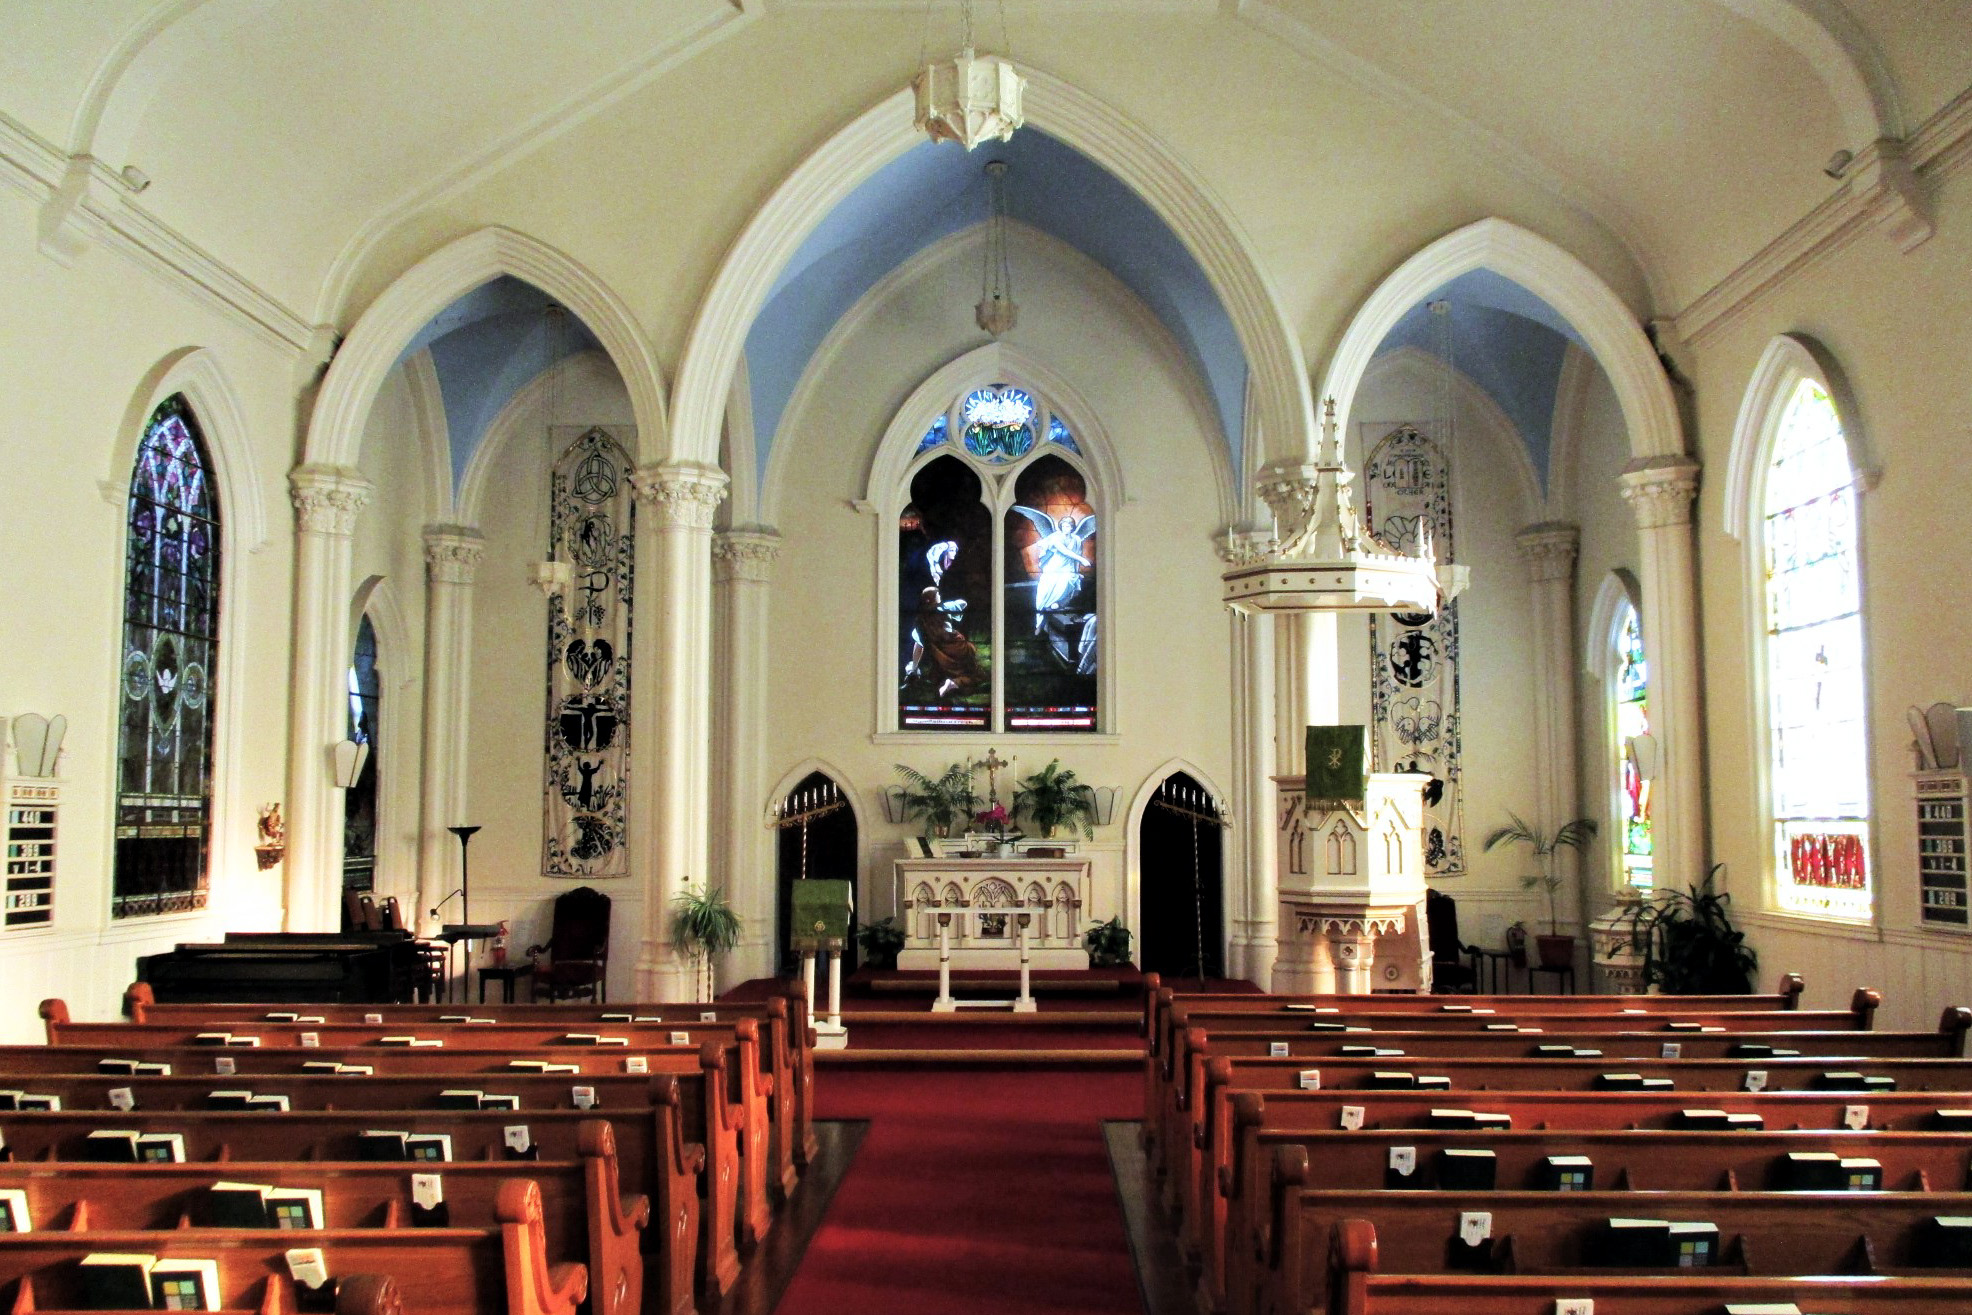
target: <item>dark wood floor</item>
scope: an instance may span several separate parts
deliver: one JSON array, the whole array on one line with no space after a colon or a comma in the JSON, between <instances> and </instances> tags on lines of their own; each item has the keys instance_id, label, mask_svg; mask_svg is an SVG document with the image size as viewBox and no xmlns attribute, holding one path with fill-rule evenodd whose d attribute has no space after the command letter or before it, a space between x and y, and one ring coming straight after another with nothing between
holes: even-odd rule
<instances>
[{"instance_id":1,"label":"dark wood floor","mask_svg":"<svg viewBox=\"0 0 1972 1315\"><path fill-rule=\"evenodd\" d=\"M1139 1138L1142 1123L1134 1120L1113 1120L1104 1122L1104 1135L1116 1182L1146 1315L1194 1315L1195 1307L1176 1243L1151 1197L1146 1159Z\"/></svg>"},{"instance_id":2,"label":"dark wood floor","mask_svg":"<svg viewBox=\"0 0 1972 1315\"><path fill-rule=\"evenodd\" d=\"M790 1199L777 1212L773 1227L758 1250L748 1258L734 1287L712 1311L712 1315L771 1315L790 1283L869 1127L868 1121L817 1121L814 1126L818 1148L816 1157L807 1168Z\"/></svg>"}]
</instances>

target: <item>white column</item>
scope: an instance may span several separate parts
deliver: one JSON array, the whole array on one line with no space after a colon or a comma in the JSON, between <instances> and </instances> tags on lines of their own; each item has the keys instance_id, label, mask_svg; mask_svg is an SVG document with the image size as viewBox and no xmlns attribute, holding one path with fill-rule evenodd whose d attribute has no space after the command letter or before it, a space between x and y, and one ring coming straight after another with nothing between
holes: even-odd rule
<instances>
[{"instance_id":1,"label":"white column","mask_svg":"<svg viewBox=\"0 0 1972 1315\"><path fill-rule=\"evenodd\" d=\"M1548 833L1579 815L1577 759L1577 706L1575 677L1574 570L1579 544L1579 529L1570 523L1550 522L1526 527L1515 536L1528 576L1533 614L1532 667L1538 823ZM1565 848L1555 855L1557 873L1564 878L1564 889L1576 892L1579 934L1586 945L1591 899L1582 879L1583 865L1577 851Z\"/></svg>"},{"instance_id":2,"label":"white column","mask_svg":"<svg viewBox=\"0 0 1972 1315\"><path fill-rule=\"evenodd\" d=\"M763 760L767 705L767 652L771 570L779 550L779 535L765 527L719 533L713 542L713 610L717 626L715 688L717 759L715 801L717 828L714 845L716 879L741 912L746 928L726 967L735 982L773 975L782 947L776 944L777 882L775 835L763 823Z\"/></svg>"},{"instance_id":3,"label":"white column","mask_svg":"<svg viewBox=\"0 0 1972 1315\"><path fill-rule=\"evenodd\" d=\"M1660 745L1660 774L1653 787L1652 825L1658 887L1676 888L1702 879L1708 839L1701 716L1702 671L1697 611L1698 601L1691 507L1699 482L1699 461L1686 456L1664 456L1635 461L1622 473L1622 493L1638 520L1642 631L1648 655L1653 733Z\"/></svg>"},{"instance_id":4,"label":"white column","mask_svg":"<svg viewBox=\"0 0 1972 1315\"><path fill-rule=\"evenodd\" d=\"M1244 951L1234 972L1263 986L1269 984L1278 946L1278 883L1276 867L1273 776L1275 759L1273 623L1269 617L1235 613L1233 617L1235 698L1234 703L1235 791L1239 822L1237 850L1243 870L1234 876L1244 895L1243 919L1235 930L1235 949Z\"/></svg>"},{"instance_id":5,"label":"white column","mask_svg":"<svg viewBox=\"0 0 1972 1315\"><path fill-rule=\"evenodd\" d=\"M369 481L352 467L304 465L289 474L296 521L293 630L289 700L284 928L289 931L333 931L339 928L344 808L330 770L330 747L347 736L347 671L351 658L350 613L353 533L372 490Z\"/></svg>"},{"instance_id":6,"label":"white column","mask_svg":"<svg viewBox=\"0 0 1972 1315\"><path fill-rule=\"evenodd\" d=\"M932 1012L956 1012L956 1002L951 992L950 965L951 954L950 937L950 926L953 915L948 912L941 912L936 915L938 927L939 959L939 993L932 1006Z\"/></svg>"},{"instance_id":7,"label":"white column","mask_svg":"<svg viewBox=\"0 0 1972 1315\"><path fill-rule=\"evenodd\" d=\"M1037 1005L1031 991L1030 955L1029 950L1029 928L1032 915L1023 912L1017 916L1017 940L1019 955L1019 993L1013 1004L1013 1012L1018 1013L1037 1012Z\"/></svg>"},{"instance_id":8,"label":"white column","mask_svg":"<svg viewBox=\"0 0 1972 1315\"><path fill-rule=\"evenodd\" d=\"M839 947L829 950L829 1007L828 1024L830 1029L835 1032L844 1031L841 1019L841 974L843 950Z\"/></svg>"},{"instance_id":9,"label":"white column","mask_svg":"<svg viewBox=\"0 0 1972 1315\"><path fill-rule=\"evenodd\" d=\"M430 910L458 887L460 846L446 827L467 824L465 788L468 747L472 604L476 571L484 553L484 541L477 531L461 525L428 526L424 534L426 569L426 625L418 893L406 923L415 928L430 918ZM440 921L461 921L457 906L449 906Z\"/></svg>"},{"instance_id":10,"label":"white column","mask_svg":"<svg viewBox=\"0 0 1972 1315\"><path fill-rule=\"evenodd\" d=\"M632 879L645 898L645 928L637 965L637 991L644 1000L679 999L691 988L691 967L670 948L669 925L672 899L688 884L706 881L709 867L708 837L711 677L711 546L713 517L728 480L717 468L691 463L670 463L642 468L632 476L639 500L635 609L640 633L633 657L638 687L632 704L630 832Z\"/></svg>"}]
</instances>

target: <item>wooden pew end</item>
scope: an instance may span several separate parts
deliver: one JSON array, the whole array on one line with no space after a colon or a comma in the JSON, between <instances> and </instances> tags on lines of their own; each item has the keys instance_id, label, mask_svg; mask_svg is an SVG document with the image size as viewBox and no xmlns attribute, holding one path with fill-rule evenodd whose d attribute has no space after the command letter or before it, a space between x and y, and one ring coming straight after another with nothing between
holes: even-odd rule
<instances>
[{"instance_id":1,"label":"wooden pew end","mask_svg":"<svg viewBox=\"0 0 1972 1315\"><path fill-rule=\"evenodd\" d=\"M335 1308L336 1315L408 1315L401 1290L393 1276L373 1274L350 1275L337 1284Z\"/></svg>"},{"instance_id":2,"label":"wooden pew end","mask_svg":"<svg viewBox=\"0 0 1972 1315\"><path fill-rule=\"evenodd\" d=\"M1965 1058L1966 1036L1968 1029L1972 1029L1972 1009L1965 1006L1950 1006L1943 1011L1940 1022L1940 1030L1948 1039L1948 1054L1955 1058Z\"/></svg>"},{"instance_id":3,"label":"wooden pew end","mask_svg":"<svg viewBox=\"0 0 1972 1315\"><path fill-rule=\"evenodd\" d=\"M1791 972L1783 975L1777 992L1786 1002L1784 1007L1788 1010L1797 1010L1805 987L1804 979L1800 974Z\"/></svg>"},{"instance_id":4,"label":"wooden pew end","mask_svg":"<svg viewBox=\"0 0 1972 1315\"><path fill-rule=\"evenodd\" d=\"M1882 1002L1881 992L1872 988L1858 988L1852 997L1851 1010L1856 1016L1856 1029L1861 1030L1873 1030L1875 1016Z\"/></svg>"}]
</instances>

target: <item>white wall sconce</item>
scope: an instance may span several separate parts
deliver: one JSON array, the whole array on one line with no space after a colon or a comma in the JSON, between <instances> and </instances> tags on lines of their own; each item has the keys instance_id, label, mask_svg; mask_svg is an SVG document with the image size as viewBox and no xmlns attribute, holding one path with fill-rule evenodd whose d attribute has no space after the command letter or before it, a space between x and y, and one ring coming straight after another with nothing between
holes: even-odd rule
<instances>
[{"instance_id":1,"label":"white wall sconce","mask_svg":"<svg viewBox=\"0 0 1972 1315\"><path fill-rule=\"evenodd\" d=\"M883 787L880 791L884 814L887 821L893 824L901 824L907 820L907 810L904 787L893 785Z\"/></svg>"},{"instance_id":2,"label":"white wall sconce","mask_svg":"<svg viewBox=\"0 0 1972 1315\"><path fill-rule=\"evenodd\" d=\"M1628 743L1628 753L1636 765L1639 779L1648 782L1657 779L1660 766L1660 749L1656 736L1645 733L1631 738Z\"/></svg>"},{"instance_id":3,"label":"white wall sconce","mask_svg":"<svg viewBox=\"0 0 1972 1315\"><path fill-rule=\"evenodd\" d=\"M540 589L545 599L551 599L564 593L571 586L573 577L572 564L564 561L539 561L528 564L528 581Z\"/></svg>"},{"instance_id":4,"label":"white wall sconce","mask_svg":"<svg viewBox=\"0 0 1972 1315\"><path fill-rule=\"evenodd\" d=\"M360 778L370 752L369 743L346 739L331 746L332 771L335 787L342 789L351 789Z\"/></svg>"},{"instance_id":5,"label":"white wall sconce","mask_svg":"<svg viewBox=\"0 0 1972 1315\"><path fill-rule=\"evenodd\" d=\"M1107 826L1112 823L1117 792L1116 787L1104 786L1082 786L1087 797L1092 820L1095 825Z\"/></svg>"}]
</instances>

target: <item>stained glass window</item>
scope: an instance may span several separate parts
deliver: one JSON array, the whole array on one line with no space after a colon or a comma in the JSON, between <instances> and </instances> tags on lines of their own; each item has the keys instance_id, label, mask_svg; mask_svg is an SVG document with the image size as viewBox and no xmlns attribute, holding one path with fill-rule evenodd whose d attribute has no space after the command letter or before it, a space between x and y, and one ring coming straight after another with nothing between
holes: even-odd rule
<instances>
[{"instance_id":1,"label":"stained glass window","mask_svg":"<svg viewBox=\"0 0 1972 1315\"><path fill-rule=\"evenodd\" d=\"M126 574L118 753L118 785L112 915L121 917L194 910L206 905L212 774L212 706L219 598L219 513L196 420L182 395L162 402L149 420L135 461L127 507Z\"/></svg>"},{"instance_id":2,"label":"stained glass window","mask_svg":"<svg viewBox=\"0 0 1972 1315\"><path fill-rule=\"evenodd\" d=\"M1616 641L1615 718L1619 777L1621 784L1620 819L1618 838L1623 885L1648 893L1653 887L1653 843L1651 817L1651 781L1644 779L1634 741L1649 732L1648 672L1639 617L1635 608L1625 604Z\"/></svg>"},{"instance_id":3,"label":"stained glass window","mask_svg":"<svg viewBox=\"0 0 1972 1315\"><path fill-rule=\"evenodd\" d=\"M370 746L358 780L344 792L344 838L343 883L345 890L367 891L373 888L376 862L378 758L377 732L381 694L375 631L367 614L359 622L353 660L347 674L349 712L347 734L352 741Z\"/></svg>"},{"instance_id":4,"label":"stained glass window","mask_svg":"<svg viewBox=\"0 0 1972 1315\"><path fill-rule=\"evenodd\" d=\"M1826 390L1812 379L1800 382L1785 405L1766 472L1764 526L1770 775L1778 903L1794 911L1862 919L1870 916L1872 905L1867 833L1869 792L1854 474L1839 417Z\"/></svg>"},{"instance_id":5,"label":"stained glass window","mask_svg":"<svg viewBox=\"0 0 1972 1315\"><path fill-rule=\"evenodd\" d=\"M952 442L947 420L933 422L919 443L897 526L897 728L903 730L1077 732L1098 730L1099 646L1096 495L1072 432L1035 394L1014 385L997 384L966 393L952 410L959 437Z\"/></svg>"}]
</instances>

